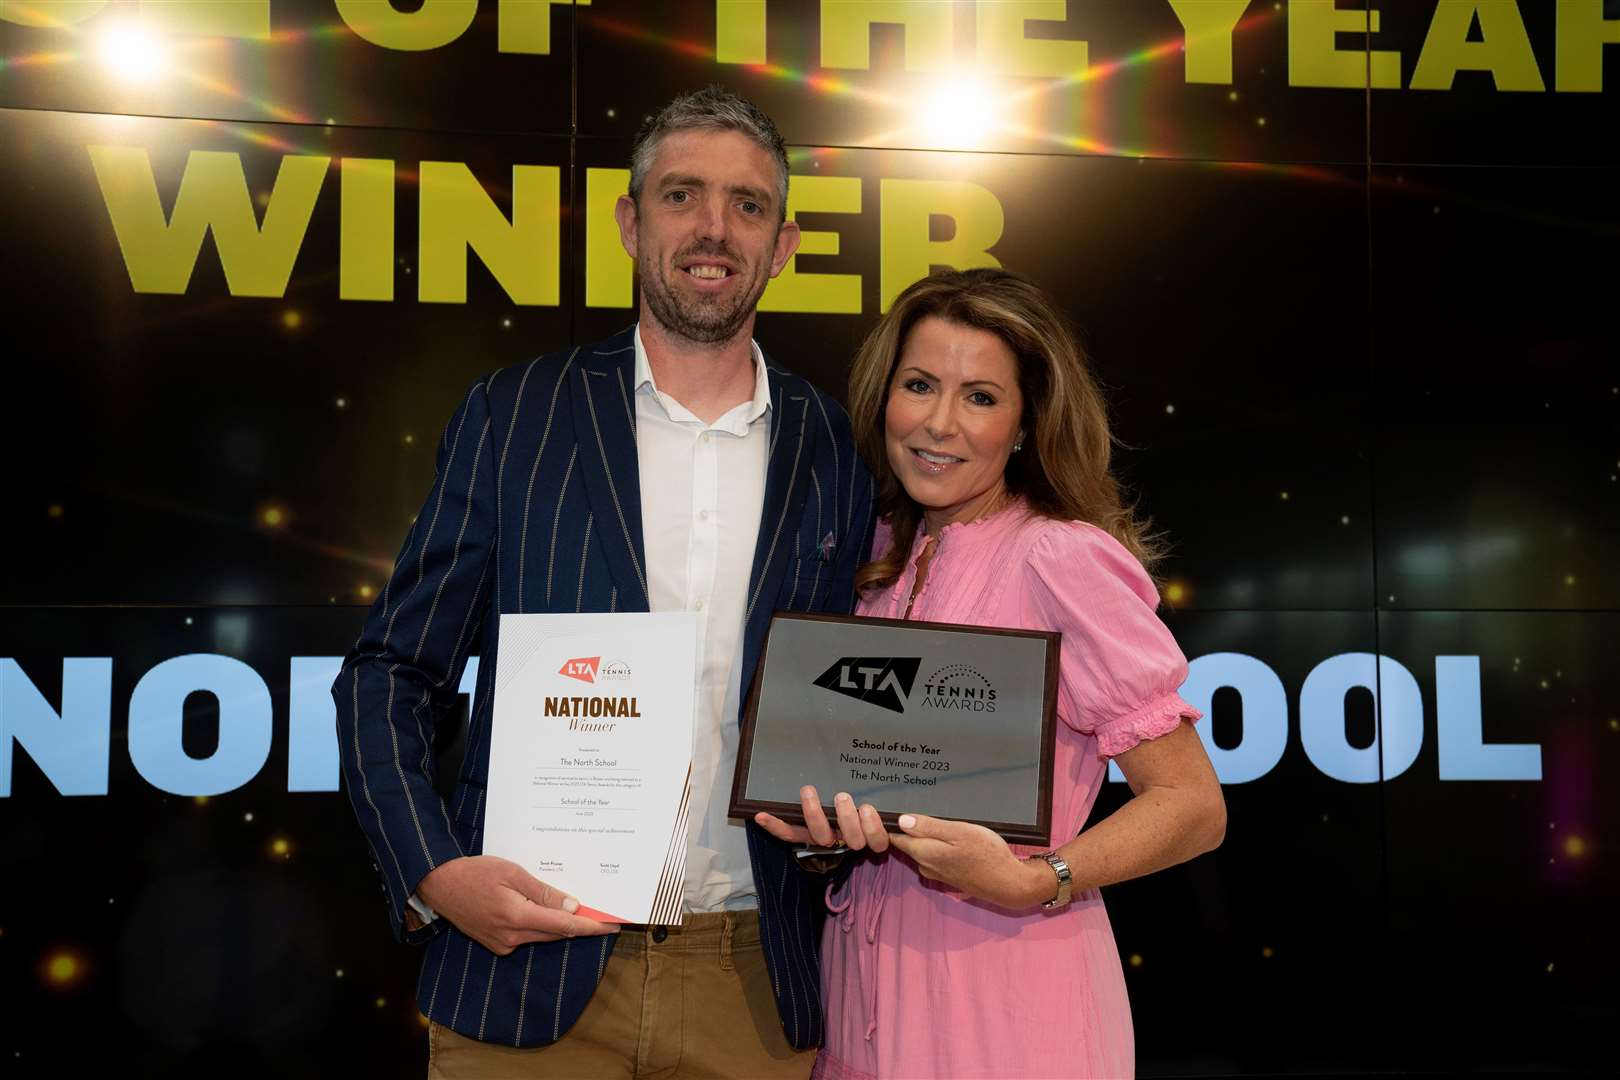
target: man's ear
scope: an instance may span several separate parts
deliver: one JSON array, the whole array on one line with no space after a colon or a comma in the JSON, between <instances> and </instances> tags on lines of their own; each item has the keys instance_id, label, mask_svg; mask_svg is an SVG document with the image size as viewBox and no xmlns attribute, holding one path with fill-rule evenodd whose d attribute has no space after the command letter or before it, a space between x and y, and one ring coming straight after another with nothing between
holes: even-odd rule
<instances>
[{"instance_id":1,"label":"man's ear","mask_svg":"<svg viewBox=\"0 0 1620 1080\"><path fill-rule=\"evenodd\" d=\"M621 243L624 249L634 261L637 256L637 203L627 194L619 196L615 204L614 212L620 233Z\"/></svg>"},{"instance_id":2,"label":"man's ear","mask_svg":"<svg viewBox=\"0 0 1620 1080\"><path fill-rule=\"evenodd\" d=\"M776 278L799 247L802 239L800 228L796 221L790 219L783 222L777 234L770 274L771 278Z\"/></svg>"}]
</instances>

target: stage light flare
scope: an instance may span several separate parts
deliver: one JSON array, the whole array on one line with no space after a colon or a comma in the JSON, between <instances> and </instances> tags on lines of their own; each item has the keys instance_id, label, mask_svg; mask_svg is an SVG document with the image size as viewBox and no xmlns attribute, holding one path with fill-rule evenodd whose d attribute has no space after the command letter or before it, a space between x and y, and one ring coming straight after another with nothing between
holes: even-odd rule
<instances>
[{"instance_id":1,"label":"stage light flare","mask_svg":"<svg viewBox=\"0 0 1620 1080\"><path fill-rule=\"evenodd\" d=\"M984 83L970 78L938 83L917 107L919 129L932 142L951 147L970 148L979 146L998 124L995 94Z\"/></svg>"},{"instance_id":2,"label":"stage light flare","mask_svg":"<svg viewBox=\"0 0 1620 1080\"><path fill-rule=\"evenodd\" d=\"M140 22L131 20L112 25L101 31L96 40L96 54L104 67L114 76L127 82L149 82L164 70L168 60L167 51L161 38Z\"/></svg>"}]
</instances>

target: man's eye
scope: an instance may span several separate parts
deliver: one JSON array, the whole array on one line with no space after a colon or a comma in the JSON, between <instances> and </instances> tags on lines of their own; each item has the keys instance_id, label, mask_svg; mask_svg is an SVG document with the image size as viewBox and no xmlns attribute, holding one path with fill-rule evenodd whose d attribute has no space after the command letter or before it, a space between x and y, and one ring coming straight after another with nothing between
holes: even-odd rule
<instances>
[{"instance_id":1,"label":"man's eye","mask_svg":"<svg viewBox=\"0 0 1620 1080\"><path fill-rule=\"evenodd\" d=\"M689 197L689 193L681 190L670 191L667 197L672 203L680 204L686 202Z\"/></svg>"},{"instance_id":2,"label":"man's eye","mask_svg":"<svg viewBox=\"0 0 1620 1080\"><path fill-rule=\"evenodd\" d=\"M743 210L744 213L752 215L760 213L761 209L757 203L745 201L739 204L739 208Z\"/></svg>"}]
</instances>

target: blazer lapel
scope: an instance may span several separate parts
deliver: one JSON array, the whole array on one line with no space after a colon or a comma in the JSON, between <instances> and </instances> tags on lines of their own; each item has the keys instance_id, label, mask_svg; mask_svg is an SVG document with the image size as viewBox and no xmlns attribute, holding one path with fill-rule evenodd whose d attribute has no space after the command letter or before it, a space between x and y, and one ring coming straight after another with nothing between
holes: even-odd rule
<instances>
[{"instance_id":1,"label":"blazer lapel","mask_svg":"<svg viewBox=\"0 0 1620 1080\"><path fill-rule=\"evenodd\" d=\"M772 401L771 434L763 509L750 579L745 620L745 640L761 640L797 542L797 523L810 487L810 467L814 460L817 428L809 423L810 391L802 381L770 367L766 361Z\"/></svg>"},{"instance_id":2,"label":"blazer lapel","mask_svg":"<svg viewBox=\"0 0 1620 1080\"><path fill-rule=\"evenodd\" d=\"M619 593L621 611L649 610L633 397L634 349L632 328L582 350L570 388L580 467L592 512L594 532L600 542Z\"/></svg>"}]
</instances>

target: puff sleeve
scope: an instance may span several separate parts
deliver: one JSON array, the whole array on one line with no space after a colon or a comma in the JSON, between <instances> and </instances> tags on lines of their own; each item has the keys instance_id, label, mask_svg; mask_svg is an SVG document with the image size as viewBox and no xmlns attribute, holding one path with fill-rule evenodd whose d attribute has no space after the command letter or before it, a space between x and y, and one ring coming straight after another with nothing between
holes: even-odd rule
<instances>
[{"instance_id":1,"label":"puff sleeve","mask_svg":"<svg viewBox=\"0 0 1620 1080\"><path fill-rule=\"evenodd\" d=\"M1026 626L1061 632L1058 712L1063 723L1081 734L1096 736L1099 756L1112 759L1146 740L1175 731L1182 717L1197 721L1202 716L1177 693L1188 674L1188 663L1167 627L1157 616L1158 595L1146 571L1128 551L1104 530L1080 522L1051 522L1032 546L1024 595Z\"/></svg>"}]
</instances>

